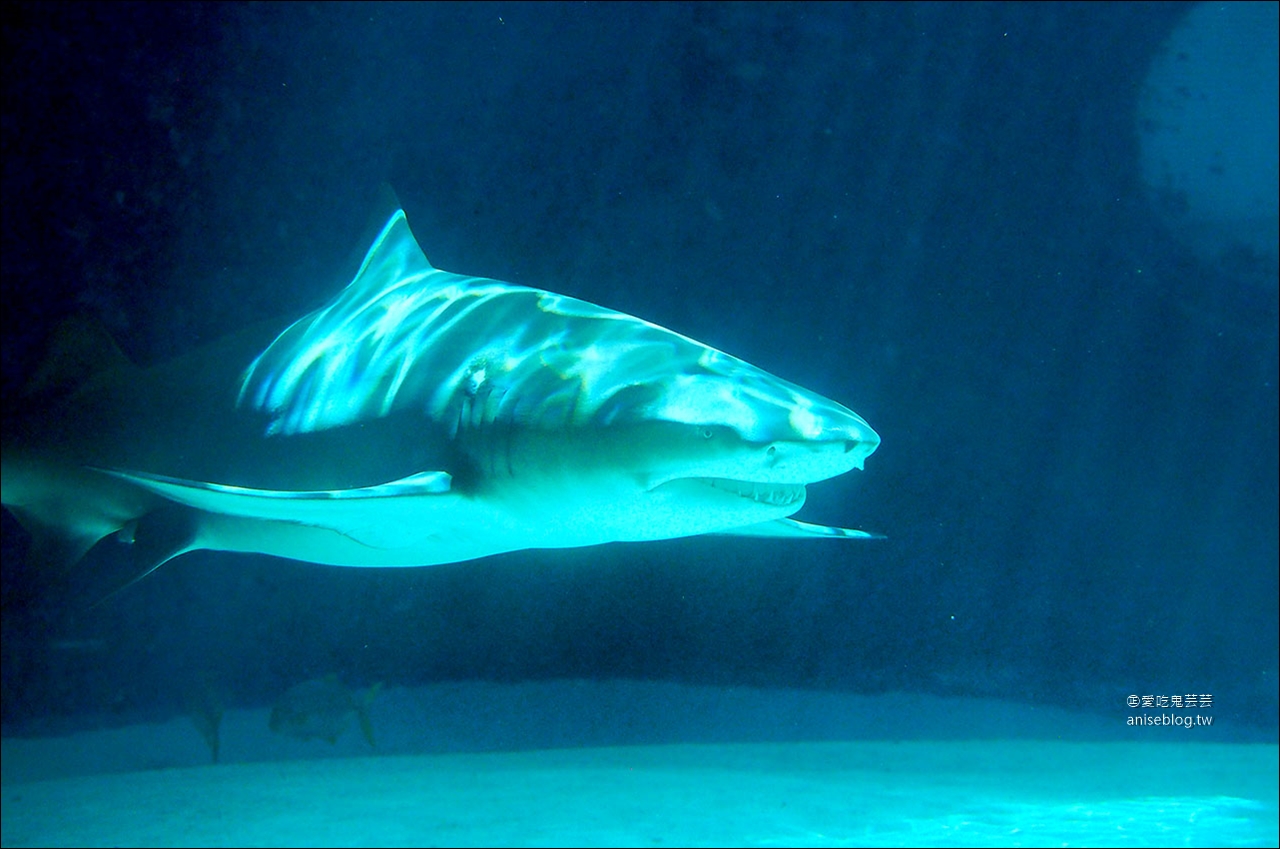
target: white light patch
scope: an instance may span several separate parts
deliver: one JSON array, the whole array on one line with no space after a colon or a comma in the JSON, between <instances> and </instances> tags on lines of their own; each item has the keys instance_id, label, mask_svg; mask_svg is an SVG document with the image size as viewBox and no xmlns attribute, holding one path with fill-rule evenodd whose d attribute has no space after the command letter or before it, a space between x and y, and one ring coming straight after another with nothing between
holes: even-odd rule
<instances>
[{"instance_id":1,"label":"white light patch","mask_svg":"<svg viewBox=\"0 0 1280 849\"><path fill-rule=\"evenodd\" d=\"M822 421L820 417L815 415L808 403L802 398L796 398L797 403L792 407L788 420L792 428L802 437L808 439L818 439L823 433Z\"/></svg>"},{"instance_id":2,"label":"white light patch","mask_svg":"<svg viewBox=\"0 0 1280 849\"><path fill-rule=\"evenodd\" d=\"M373 338L378 339L391 336L401 331L419 305L421 294L417 291L393 296L384 297L371 307L375 307L383 313L372 322L370 329Z\"/></svg>"},{"instance_id":3,"label":"white light patch","mask_svg":"<svg viewBox=\"0 0 1280 849\"><path fill-rule=\"evenodd\" d=\"M670 421L692 424L714 424L727 426L741 433L752 433L758 425L756 413L734 390L734 386L726 381L711 381L702 376L678 375L655 406L653 412L656 417Z\"/></svg>"}]
</instances>

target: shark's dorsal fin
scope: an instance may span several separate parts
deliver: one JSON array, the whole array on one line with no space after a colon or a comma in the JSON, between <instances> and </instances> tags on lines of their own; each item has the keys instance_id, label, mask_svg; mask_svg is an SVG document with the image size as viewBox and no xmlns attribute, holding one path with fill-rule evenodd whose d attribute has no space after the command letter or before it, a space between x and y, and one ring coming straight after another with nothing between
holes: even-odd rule
<instances>
[{"instance_id":1,"label":"shark's dorsal fin","mask_svg":"<svg viewBox=\"0 0 1280 849\"><path fill-rule=\"evenodd\" d=\"M371 248L378 240L384 229L393 216L402 209L399 198L389 184L382 183L371 202L371 211L365 222L357 241L353 241L351 248L334 279L335 289L349 285L358 278L368 258Z\"/></svg>"},{"instance_id":2,"label":"shark's dorsal fin","mask_svg":"<svg viewBox=\"0 0 1280 849\"><path fill-rule=\"evenodd\" d=\"M380 293L404 281L435 271L418 244L410 229L403 209L397 206L389 215L371 245L356 275L350 284L351 289Z\"/></svg>"},{"instance_id":3,"label":"shark's dorsal fin","mask_svg":"<svg viewBox=\"0 0 1280 849\"><path fill-rule=\"evenodd\" d=\"M278 336L246 370L237 402L266 412L273 417L267 434L311 432L351 424L363 416L381 416L392 412L399 388L420 360L422 351L430 348L431 321L469 286L471 279L437 270L430 264L411 232L404 211L396 206L373 240L351 283L324 307L300 319Z\"/></svg>"},{"instance_id":4,"label":"shark's dorsal fin","mask_svg":"<svg viewBox=\"0 0 1280 849\"><path fill-rule=\"evenodd\" d=\"M23 395L29 398L35 396L61 396L73 392L93 376L113 369L132 365L97 319L87 315L75 315L64 320L59 324L49 339L45 355L35 372L23 388Z\"/></svg>"}]
</instances>

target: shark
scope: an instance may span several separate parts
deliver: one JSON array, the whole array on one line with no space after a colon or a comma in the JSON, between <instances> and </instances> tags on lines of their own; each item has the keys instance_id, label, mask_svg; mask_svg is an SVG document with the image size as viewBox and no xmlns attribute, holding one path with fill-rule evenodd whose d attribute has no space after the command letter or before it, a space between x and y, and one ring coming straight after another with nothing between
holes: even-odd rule
<instances>
[{"instance_id":1,"label":"shark","mask_svg":"<svg viewBox=\"0 0 1280 849\"><path fill-rule=\"evenodd\" d=\"M77 317L64 322L4 426L0 471L2 501L32 536L28 558L69 568L109 534L133 546L139 578L185 552L205 549L270 555L318 564L355 567L420 566L459 562L522 549L551 549L713 534L767 537L867 539L874 533L795 521L809 485L862 467L881 439L854 411L693 339L641 319L554 292L438 270L427 261L398 202L382 222L353 279L324 305L290 324L249 328L163 363L141 368L127 359L99 325Z\"/></svg>"}]
</instances>

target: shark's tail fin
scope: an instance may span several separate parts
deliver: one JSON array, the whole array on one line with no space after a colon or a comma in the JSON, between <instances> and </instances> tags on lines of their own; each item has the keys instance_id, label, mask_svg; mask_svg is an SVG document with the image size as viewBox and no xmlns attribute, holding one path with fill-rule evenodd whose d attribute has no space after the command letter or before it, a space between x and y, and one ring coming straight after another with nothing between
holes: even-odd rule
<instances>
[{"instance_id":1,"label":"shark's tail fin","mask_svg":"<svg viewBox=\"0 0 1280 849\"><path fill-rule=\"evenodd\" d=\"M48 339L43 357L21 391L19 401L4 412L4 436L0 464L4 482L0 496L32 538L27 560L38 562L39 566L67 569L80 559L103 535L84 523L69 523L67 513L74 508L64 499L53 499L38 483L38 464L25 448L29 436L40 432L41 417L105 370L130 366L127 359L97 320L89 316L75 315L62 321Z\"/></svg>"},{"instance_id":2,"label":"shark's tail fin","mask_svg":"<svg viewBox=\"0 0 1280 849\"><path fill-rule=\"evenodd\" d=\"M52 584L45 589L64 596L66 587L81 587L84 582L71 579L72 568L99 540L120 528L120 519L102 506L119 486L100 474L47 450L49 426L66 420L69 401L93 382L111 373L111 380L129 380L135 368L96 319L87 315L76 315L63 320L48 338L43 356L14 403L4 410L3 449L0 453L0 497L32 539L25 558L31 569ZM77 601L87 604L88 595Z\"/></svg>"}]
</instances>

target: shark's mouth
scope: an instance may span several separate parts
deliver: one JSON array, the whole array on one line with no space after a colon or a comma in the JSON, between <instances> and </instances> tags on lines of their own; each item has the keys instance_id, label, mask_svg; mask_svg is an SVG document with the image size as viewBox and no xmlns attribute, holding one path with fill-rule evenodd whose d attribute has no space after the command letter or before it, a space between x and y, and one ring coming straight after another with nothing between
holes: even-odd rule
<instances>
[{"instance_id":1,"label":"shark's mouth","mask_svg":"<svg viewBox=\"0 0 1280 849\"><path fill-rule=\"evenodd\" d=\"M785 507L803 502L806 496L805 486L798 484L767 483L718 478L697 478L698 482L747 498L758 503L781 507Z\"/></svg>"}]
</instances>

